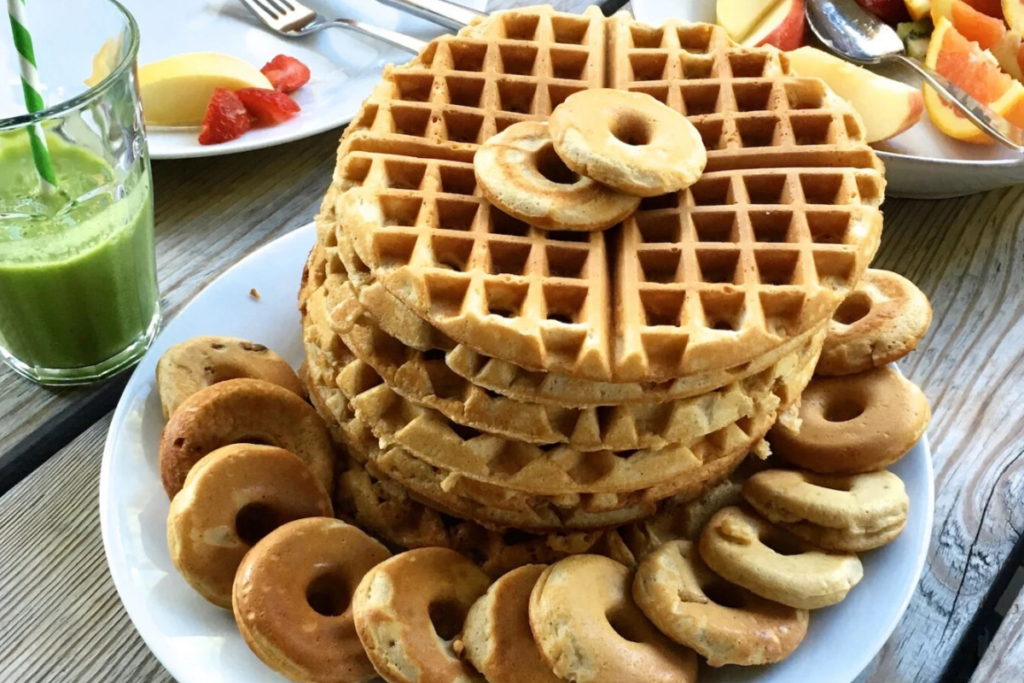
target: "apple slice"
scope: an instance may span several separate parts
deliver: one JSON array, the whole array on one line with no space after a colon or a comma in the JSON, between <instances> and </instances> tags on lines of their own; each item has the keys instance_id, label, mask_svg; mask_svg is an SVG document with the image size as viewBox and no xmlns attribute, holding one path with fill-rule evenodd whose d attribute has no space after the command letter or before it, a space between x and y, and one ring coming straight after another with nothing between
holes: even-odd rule
<instances>
[{"instance_id":1,"label":"apple slice","mask_svg":"<svg viewBox=\"0 0 1024 683\"><path fill-rule=\"evenodd\" d=\"M796 49L804 44L806 27L805 14L805 0L781 0L758 24L747 37L740 41L741 45L750 47L765 45L772 45L782 50L788 51Z\"/></svg>"},{"instance_id":2,"label":"apple slice","mask_svg":"<svg viewBox=\"0 0 1024 683\"><path fill-rule=\"evenodd\" d=\"M1024 34L1024 3L1020 0L1002 0L1002 7L1004 18L1010 29Z\"/></svg>"},{"instance_id":3,"label":"apple slice","mask_svg":"<svg viewBox=\"0 0 1024 683\"><path fill-rule=\"evenodd\" d=\"M908 11L914 21L917 21L929 15L931 11L932 0L904 0Z\"/></svg>"},{"instance_id":4,"label":"apple slice","mask_svg":"<svg viewBox=\"0 0 1024 683\"><path fill-rule=\"evenodd\" d=\"M780 4L782 0L717 0L716 9L716 18L718 25L722 26L733 40L737 42L743 41L775 6Z\"/></svg>"},{"instance_id":5,"label":"apple slice","mask_svg":"<svg viewBox=\"0 0 1024 683\"><path fill-rule=\"evenodd\" d=\"M1008 31L999 42L991 46L989 50L999 63L1000 68L1018 81L1024 82L1024 70L1022 70L1022 57L1024 57L1024 44L1020 33L1016 31Z\"/></svg>"},{"instance_id":6,"label":"apple slice","mask_svg":"<svg viewBox=\"0 0 1024 683\"><path fill-rule=\"evenodd\" d=\"M921 90L891 79L881 76L812 47L804 47L788 53L792 70L800 76L821 78L838 96L845 98L862 117L865 127L866 141L870 143L885 140L903 132L918 122L923 114L923 99Z\"/></svg>"}]
</instances>

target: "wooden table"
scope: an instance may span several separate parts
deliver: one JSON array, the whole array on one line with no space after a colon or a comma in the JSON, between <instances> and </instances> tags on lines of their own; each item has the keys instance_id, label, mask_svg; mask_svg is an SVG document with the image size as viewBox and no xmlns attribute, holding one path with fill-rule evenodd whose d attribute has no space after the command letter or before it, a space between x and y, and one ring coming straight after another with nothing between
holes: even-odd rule
<instances>
[{"instance_id":1,"label":"wooden table","mask_svg":"<svg viewBox=\"0 0 1024 683\"><path fill-rule=\"evenodd\" d=\"M927 566L909 610L891 639L859 679L873 683L971 681L975 683L1020 683L1024 678L1024 596L1017 599L1000 628L994 610L1024 552L1024 186L964 198L929 202L890 199L885 205L886 229L876 266L904 273L931 296L935 314L931 332L900 367L925 389L935 412L930 430L936 475L936 521ZM122 607L107 572L98 525L97 484L102 446L124 378L90 389L54 391L35 387L0 368L0 494L0 565L0 682L171 681L138 636ZM158 261L163 307L168 318L218 274L247 253L310 221L331 178L338 130L287 146L211 160L154 163ZM558 5L575 8L588 2L565 0ZM979 643L992 641L983 657ZM493 7L527 3L492 2Z\"/></svg>"}]
</instances>

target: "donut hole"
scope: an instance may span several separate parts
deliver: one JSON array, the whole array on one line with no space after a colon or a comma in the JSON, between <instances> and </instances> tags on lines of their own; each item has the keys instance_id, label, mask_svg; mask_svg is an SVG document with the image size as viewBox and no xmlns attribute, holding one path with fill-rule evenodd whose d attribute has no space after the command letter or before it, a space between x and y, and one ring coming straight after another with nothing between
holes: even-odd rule
<instances>
[{"instance_id":1,"label":"donut hole","mask_svg":"<svg viewBox=\"0 0 1024 683\"><path fill-rule=\"evenodd\" d=\"M761 542L767 547L776 553L783 556L793 556L802 554L805 552L800 543L797 539L782 533L769 533L760 538Z\"/></svg>"},{"instance_id":2,"label":"donut hole","mask_svg":"<svg viewBox=\"0 0 1024 683\"><path fill-rule=\"evenodd\" d=\"M440 599L431 603L428 610L429 617L435 632L441 640L450 641L457 637L462 630L467 612L460 603L452 599Z\"/></svg>"},{"instance_id":3,"label":"donut hole","mask_svg":"<svg viewBox=\"0 0 1024 683\"><path fill-rule=\"evenodd\" d=\"M813 480L812 484L818 487L841 492L850 492L853 487L853 480L849 478L822 478Z\"/></svg>"},{"instance_id":4,"label":"donut hole","mask_svg":"<svg viewBox=\"0 0 1024 683\"><path fill-rule=\"evenodd\" d=\"M557 184L572 185L579 181L580 176L570 169L565 164L555 151L553 145L547 143L538 153L536 158L537 168L541 175L550 181Z\"/></svg>"},{"instance_id":5,"label":"donut hole","mask_svg":"<svg viewBox=\"0 0 1024 683\"><path fill-rule=\"evenodd\" d=\"M649 121L645 117L633 112L622 112L611 120L610 131L613 136L625 144L632 146L642 146L650 144L652 133Z\"/></svg>"},{"instance_id":6,"label":"donut hole","mask_svg":"<svg viewBox=\"0 0 1024 683\"><path fill-rule=\"evenodd\" d=\"M715 581L707 585L700 587L707 598L712 602L722 607L734 609L738 609L743 608L746 604L740 588L729 584L723 581Z\"/></svg>"},{"instance_id":7,"label":"donut hole","mask_svg":"<svg viewBox=\"0 0 1024 683\"><path fill-rule=\"evenodd\" d=\"M314 579L307 588L306 595L307 602L312 609L319 614L326 617L334 617L339 616L345 612L350 604L351 592L343 578L333 573L325 573Z\"/></svg>"},{"instance_id":8,"label":"donut hole","mask_svg":"<svg viewBox=\"0 0 1024 683\"><path fill-rule=\"evenodd\" d=\"M632 618L630 614L624 610L612 610L605 615L613 630L622 638L630 642L641 643L645 641L646 634L635 618Z\"/></svg>"},{"instance_id":9,"label":"donut hole","mask_svg":"<svg viewBox=\"0 0 1024 683\"><path fill-rule=\"evenodd\" d=\"M824 406L823 417L827 422L840 423L850 421L862 415L866 408L865 404L861 401L853 397L843 396L830 401Z\"/></svg>"},{"instance_id":10,"label":"donut hole","mask_svg":"<svg viewBox=\"0 0 1024 683\"><path fill-rule=\"evenodd\" d=\"M860 291L855 291L845 298L834 314L833 319L837 322L844 325L850 325L864 318L870 312L872 305L871 300L867 293Z\"/></svg>"},{"instance_id":11,"label":"donut hole","mask_svg":"<svg viewBox=\"0 0 1024 683\"><path fill-rule=\"evenodd\" d=\"M249 546L253 546L272 531L281 525L283 521L279 513L270 506L262 503L250 503L242 508L236 515L235 524L235 530L240 539Z\"/></svg>"}]
</instances>

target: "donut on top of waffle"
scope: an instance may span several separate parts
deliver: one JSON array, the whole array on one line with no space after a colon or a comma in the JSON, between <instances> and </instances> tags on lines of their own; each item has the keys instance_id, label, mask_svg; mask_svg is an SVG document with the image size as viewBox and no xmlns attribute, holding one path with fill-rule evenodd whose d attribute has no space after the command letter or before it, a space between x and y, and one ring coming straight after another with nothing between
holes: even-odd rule
<instances>
[{"instance_id":1,"label":"donut on top of waffle","mask_svg":"<svg viewBox=\"0 0 1024 683\"><path fill-rule=\"evenodd\" d=\"M672 22L658 28L639 24L623 12L606 20L595 7L579 16L536 7L497 13L453 35L437 39L407 65L390 68L342 138L334 178L317 220L318 244L308 266L301 298L311 374L323 390L343 396L325 417L369 437L347 444L351 456L435 508L494 527L552 531L609 526L650 514L659 499L699 494L725 477L742 458L729 455L717 469L700 460L724 424L739 430L738 449L764 451L762 433L797 399L820 353L822 329L866 268L879 245L884 181L878 159L866 144L858 115L820 81L791 75L786 55L775 49L735 47L719 27ZM699 133L708 154L704 175L683 191L642 199L636 212L605 231L542 230L503 213L489 202L477 182L473 156L483 143L519 121L545 121L569 95L598 87L647 94L686 117ZM673 422L671 406L712 406L730 386L739 388L738 400L710 421ZM560 474L525 479L526 471ZM681 454L698 459L681 468Z\"/></svg>"}]
</instances>

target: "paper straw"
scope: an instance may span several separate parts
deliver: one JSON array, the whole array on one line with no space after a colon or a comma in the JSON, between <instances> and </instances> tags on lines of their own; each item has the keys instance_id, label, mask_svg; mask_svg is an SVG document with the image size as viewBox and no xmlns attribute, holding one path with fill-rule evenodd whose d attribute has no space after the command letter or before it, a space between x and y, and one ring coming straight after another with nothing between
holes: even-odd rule
<instances>
[{"instance_id":1,"label":"paper straw","mask_svg":"<svg viewBox=\"0 0 1024 683\"><path fill-rule=\"evenodd\" d=\"M26 106L30 114L42 111L45 107L40 91L41 90L31 35L28 30L24 9L24 0L8 0L8 7L14 43L19 56L21 78ZM56 191L56 177L42 125L36 122L28 128L33 157L43 192L48 194Z\"/></svg>"}]
</instances>

